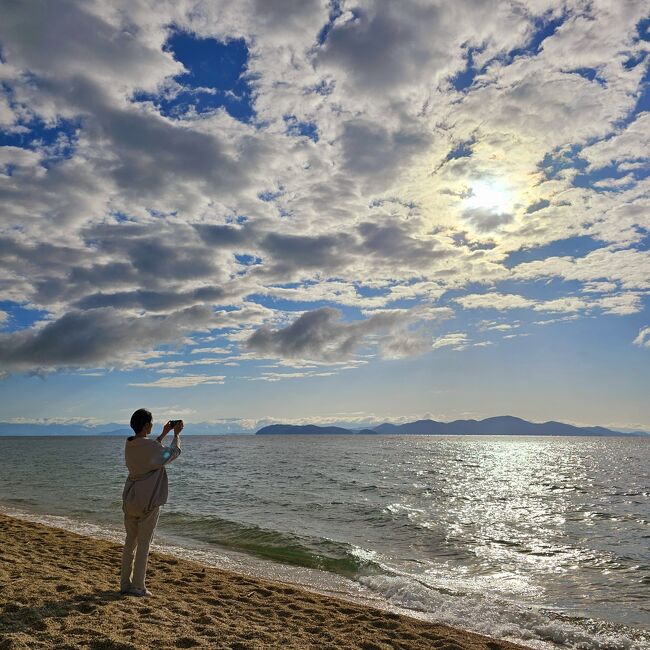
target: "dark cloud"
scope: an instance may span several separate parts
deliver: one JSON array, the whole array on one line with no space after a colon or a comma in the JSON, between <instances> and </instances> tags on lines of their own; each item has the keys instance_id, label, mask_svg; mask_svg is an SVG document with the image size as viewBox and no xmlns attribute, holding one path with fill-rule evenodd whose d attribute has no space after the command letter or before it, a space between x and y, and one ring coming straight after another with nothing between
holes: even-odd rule
<instances>
[{"instance_id":1,"label":"dark cloud","mask_svg":"<svg viewBox=\"0 0 650 650\"><path fill-rule=\"evenodd\" d=\"M291 325L281 329L274 330L265 325L259 328L245 343L249 350L272 356L287 358L318 359L331 361L349 358L365 343L368 336L375 335L388 335L391 331L404 322L404 314L392 312L377 314L364 320L346 323L341 320L341 312L329 306L301 314Z\"/></svg>"},{"instance_id":2,"label":"dark cloud","mask_svg":"<svg viewBox=\"0 0 650 650\"><path fill-rule=\"evenodd\" d=\"M144 241L139 243L128 252L133 265L141 275L162 278L168 278L176 281L206 277L218 273L218 267L212 254L205 247L191 246L176 246L173 241L166 242L156 241Z\"/></svg>"},{"instance_id":3,"label":"dark cloud","mask_svg":"<svg viewBox=\"0 0 650 650\"><path fill-rule=\"evenodd\" d=\"M302 276L306 272L312 273L345 275L347 270L361 263L377 268L391 269L396 263L409 268L416 266L421 269L429 267L437 260L448 256L453 253L434 239L414 237L412 224L382 214L379 222L364 222L346 232L339 231L313 235L286 234L275 232L266 232L256 225L244 227L201 225L195 226L204 242L212 248L256 252L264 257L265 265L254 270L253 275L282 282L288 282Z\"/></svg>"},{"instance_id":4,"label":"dark cloud","mask_svg":"<svg viewBox=\"0 0 650 650\"><path fill-rule=\"evenodd\" d=\"M84 117L84 138L89 144L102 146L94 151L97 161L119 190L140 200L145 196L167 195L178 193L188 199L197 194L211 194L219 190L232 192L249 185L264 148L262 141L241 146L236 153L216 134L196 131L179 122L170 120L137 105L117 103L101 85L92 80L79 76L70 80L40 82L40 90L54 101L68 107ZM192 187L190 183L199 183L201 187Z\"/></svg>"},{"instance_id":5,"label":"dark cloud","mask_svg":"<svg viewBox=\"0 0 650 650\"><path fill-rule=\"evenodd\" d=\"M369 91L384 91L388 88L398 88L432 72L430 68L438 63L432 56L436 39L430 33L428 42L423 36L427 25L433 25L440 14L440 9L434 5L420 5L411 2L406 12L401 5L384 0L354 8L354 18L337 24L330 30L327 39L316 60L318 64L336 67L346 72L354 81L357 87Z\"/></svg>"},{"instance_id":6,"label":"dark cloud","mask_svg":"<svg viewBox=\"0 0 650 650\"><path fill-rule=\"evenodd\" d=\"M380 351L382 356L388 358L395 358L414 357L427 353L431 348L431 335L422 328L414 331L405 329L400 331L399 335L384 338L380 344Z\"/></svg>"},{"instance_id":7,"label":"dark cloud","mask_svg":"<svg viewBox=\"0 0 650 650\"><path fill-rule=\"evenodd\" d=\"M93 74L105 77L117 77L147 83L147 78L158 74L178 70L180 66L158 48L139 37L134 25L111 23L83 3L70 0L59 0L55 3L44 0L27 0L17 3L10 0L1 0L0 5L2 16L0 31L3 47L3 57L32 71L48 74L54 69L60 74L69 75L92 69Z\"/></svg>"},{"instance_id":8,"label":"dark cloud","mask_svg":"<svg viewBox=\"0 0 650 650\"><path fill-rule=\"evenodd\" d=\"M141 290L121 292L109 294L99 293L87 296L77 302L74 306L79 309L92 309L104 307L112 307L116 309L138 309L150 312L166 312L190 305L199 304L217 304L227 297L232 297L220 287L204 287L185 293L169 292L160 292Z\"/></svg>"},{"instance_id":9,"label":"dark cloud","mask_svg":"<svg viewBox=\"0 0 650 650\"><path fill-rule=\"evenodd\" d=\"M25 241L26 238L0 237L0 272L4 270L10 276L23 279L23 292L22 299L32 301L40 305L50 305L64 300L74 289L67 277L72 269L80 269L91 262L93 256L91 252L81 247L51 244L46 242L37 242Z\"/></svg>"},{"instance_id":10,"label":"dark cloud","mask_svg":"<svg viewBox=\"0 0 650 650\"><path fill-rule=\"evenodd\" d=\"M46 267L50 273L55 273L69 269L71 265L79 264L92 258L88 251L76 247L52 244L47 242L36 242L32 243L19 239L5 236L0 238L0 260L13 268L21 268L25 272L32 272Z\"/></svg>"},{"instance_id":11,"label":"dark cloud","mask_svg":"<svg viewBox=\"0 0 650 650\"><path fill-rule=\"evenodd\" d=\"M390 131L379 124L362 120L348 121L344 126L342 140L344 168L349 172L366 178L372 181L373 186L395 180L394 176L400 172L411 160L414 155L424 152L431 143L430 135L416 124L403 127L395 131Z\"/></svg>"},{"instance_id":12,"label":"dark cloud","mask_svg":"<svg viewBox=\"0 0 650 650\"><path fill-rule=\"evenodd\" d=\"M489 209L483 208L471 208L463 211L461 216L467 222L472 225L475 230L482 233L486 233L498 229L499 227L513 222L514 216L509 213L499 213Z\"/></svg>"},{"instance_id":13,"label":"dark cloud","mask_svg":"<svg viewBox=\"0 0 650 650\"><path fill-rule=\"evenodd\" d=\"M317 236L287 235L276 233L268 233L260 243L261 248L269 254L272 262L273 272L277 274L290 273L295 269L317 270L327 273L335 269L342 269L349 263L354 242L350 235L343 233L326 234Z\"/></svg>"},{"instance_id":14,"label":"dark cloud","mask_svg":"<svg viewBox=\"0 0 650 650\"><path fill-rule=\"evenodd\" d=\"M128 362L131 354L136 351L152 349L163 343L178 340L183 332L203 330L215 320L211 309L199 306L161 316L128 316L114 309L106 308L71 311L60 318L43 326L0 335L0 362L5 370L70 366L76 367Z\"/></svg>"},{"instance_id":15,"label":"dark cloud","mask_svg":"<svg viewBox=\"0 0 650 650\"><path fill-rule=\"evenodd\" d=\"M419 266L423 269L431 265L434 261L451 255L451 251L442 247L437 241L429 239L420 239L413 237L408 224L396 221L362 223L357 227L362 239L361 246L364 252L376 258L400 262L410 268L414 265Z\"/></svg>"},{"instance_id":16,"label":"dark cloud","mask_svg":"<svg viewBox=\"0 0 650 650\"><path fill-rule=\"evenodd\" d=\"M303 30L312 18L326 20L328 3L321 0L302 0L297 4L294 0L253 0L252 9L257 20L268 29L278 32L286 37L294 35L297 30Z\"/></svg>"},{"instance_id":17,"label":"dark cloud","mask_svg":"<svg viewBox=\"0 0 650 650\"><path fill-rule=\"evenodd\" d=\"M244 250L254 243L255 232L251 226L238 227L227 225L195 224L194 228L200 236L202 240L212 248L227 248L239 250Z\"/></svg>"},{"instance_id":18,"label":"dark cloud","mask_svg":"<svg viewBox=\"0 0 650 650\"><path fill-rule=\"evenodd\" d=\"M139 282L166 281L182 282L188 280L220 277L222 273L220 258L197 238L192 228L180 225L174 226L162 223L158 228L152 224L146 229L138 226L120 225L105 227L87 231L86 235L97 251L109 256L126 257L134 269Z\"/></svg>"},{"instance_id":19,"label":"dark cloud","mask_svg":"<svg viewBox=\"0 0 650 650\"><path fill-rule=\"evenodd\" d=\"M101 288L105 286L113 286L121 284L131 283L136 281L136 275L133 266L126 262L119 261L99 264L94 264L88 268L76 267L72 267L67 281L77 285L84 285L95 288Z\"/></svg>"},{"instance_id":20,"label":"dark cloud","mask_svg":"<svg viewBox=\"0 0 650 650\"><path fill-rule=\"evenodd\" d=\"M164 118L130 109L122 110L97 106L92 111L99 130L98 137L108 137L118 158L111 172L117 186L124 190L139 193L153 193L177 187L188 181L205 183L207 192L240 188L248 184L248 178L235 157L227 152L223 143L215 135L196 132L172 123ZM244 162L249 169L254 161L250 159Z\"/></svg>"},{"instance_id":21,"label":"dark cloud","mask_svg":"<svg viewBox=\"0 0 650 650\"><path fill-rule=\"evenodd\" d=\"M41 306L70 303L77 307L119 306L126 308L168 308L185 306L202 301L208 302L222 298L224 293L213 286L228 276L224 266L229 261L202 242L191 227L162 225L157 229L122 224L85 229L83 240L75 242L77 247L44 243L29 243L9 237L0 238L0 269L24 278L25 286L31 289L23 298ZM198 280L207 286L186 288L187 284Z\"/></svg>"}]
</instances>

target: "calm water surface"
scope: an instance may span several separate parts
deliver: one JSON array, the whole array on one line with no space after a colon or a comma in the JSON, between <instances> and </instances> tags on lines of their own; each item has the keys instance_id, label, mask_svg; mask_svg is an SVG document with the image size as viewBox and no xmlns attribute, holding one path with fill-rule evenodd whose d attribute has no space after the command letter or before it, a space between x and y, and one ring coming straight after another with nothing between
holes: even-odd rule
<instances>
[{"instance_id":1,"label":"calm water surface","mask_svg":"<svg viewBox=\"0 0 650 650\"><path fill-rule=\"evenodd\" d=\"M245 553L256 559L298 569L311 568L341 577L393 606L407 608L433 620L455 624L541 648L650 648L646 633L650 628L650 439L633 438L364 436L185 436L182 456L169 467L170 497L159 522L158 538L220 554ZM13 437L1 439L0 502L34 514L62 515L70 525L88 522L116 531L121 525L121 491L125 475L122 437Z\"/></svg>"}]
</instances>

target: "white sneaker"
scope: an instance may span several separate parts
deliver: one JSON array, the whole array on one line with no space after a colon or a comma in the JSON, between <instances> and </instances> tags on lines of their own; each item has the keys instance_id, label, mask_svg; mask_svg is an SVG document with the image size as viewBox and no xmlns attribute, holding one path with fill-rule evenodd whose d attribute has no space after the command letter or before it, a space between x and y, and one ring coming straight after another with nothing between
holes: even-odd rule
<instances>
[{"instance_id":1,"label":"white sneaker","mask_svg":"<svg viewBox=\"0 0 650 650\"><path fill-rule=\"evenodd\" d=\"M149 596L153 596L153 593L147 589L143 589L131 588L127 593L134 596L142 597Z\"/></svg>"}]
</instances>

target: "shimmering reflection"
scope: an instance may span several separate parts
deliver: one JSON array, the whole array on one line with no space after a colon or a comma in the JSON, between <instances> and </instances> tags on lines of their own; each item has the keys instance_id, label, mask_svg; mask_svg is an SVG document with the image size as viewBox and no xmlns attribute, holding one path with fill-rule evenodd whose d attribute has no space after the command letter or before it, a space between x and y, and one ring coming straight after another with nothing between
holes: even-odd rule
<instances>
[{"instance_id":1,"label":"shimmering reflection","mask_svg":"<svg viewBox=\"0 0 650 650\"><path fill-rule=\"evenodd\" d=\"M182 458L170 471L171 498L160 521L160 532L210 547L249 553L272 561L323 569L360 580L403 602L413 602L413 589L431 588L438 594L471 595L476 598L504 599L520 604L650 628L650 562L647 555L650 537L650 440L614 438L556 438L385 436L333 437L226 437L187 437ZM119 525L122 476L122 439L65 438L33 440L13 438L3 440L3 469L0 475L0 500L23 508ZM417 595L417 606L424 610L439 607L432 593Z\"/></svg>"}]
</instances>

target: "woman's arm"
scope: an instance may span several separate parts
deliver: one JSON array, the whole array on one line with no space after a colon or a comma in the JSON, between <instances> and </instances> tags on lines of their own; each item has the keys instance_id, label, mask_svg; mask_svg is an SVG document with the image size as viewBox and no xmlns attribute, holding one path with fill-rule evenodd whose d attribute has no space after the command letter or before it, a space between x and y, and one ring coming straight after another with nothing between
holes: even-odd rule
<instances>
[{"instance_id":1,"label":"woman's arm","mask_svg":"<svg viewBox=\"0 0 650 650\"><path fill-rule=\"evenodd\" d=\"M180 441L180 437L175 434L172 442L169 447L163 447L163 465L166 465L174 461L181 454Z\"/></svg>"},{"instance_id":2,"label":"woman's arm","mask_svg":"<svg viewBox=\"0 0 650 650\"><path fill-rule=\"evenodd\" d=\"M173 427L174 431L174 437L170 447L163 447L163 466L173 461L181 454L180 441L180 433L184 427L182 419L176 423L177 424Z\"/></svg>"},{"instance_id":3,"label":"woman's arm","mask_svg":"<svg viewBox=\"0 0 650 650\"><path fill-rule=\"evenodd\" d=\"M172 427L168 421L164 426L162 432L156 439L158 442L162 443L167 434L172 428Z\"/></svg>"}]
</instances>

